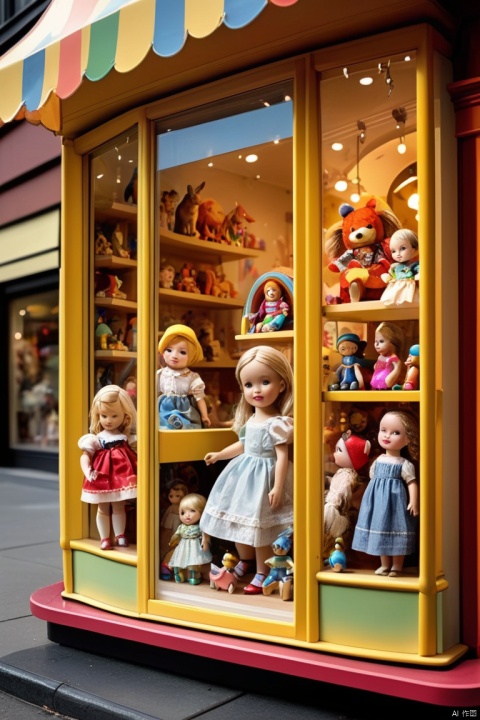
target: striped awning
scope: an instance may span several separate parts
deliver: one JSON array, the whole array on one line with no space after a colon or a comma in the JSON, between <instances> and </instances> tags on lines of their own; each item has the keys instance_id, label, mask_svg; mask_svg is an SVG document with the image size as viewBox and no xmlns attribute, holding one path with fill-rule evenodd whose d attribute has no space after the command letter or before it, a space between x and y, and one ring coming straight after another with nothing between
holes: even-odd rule
<instances>
[{"instance_id":1,"label":"striped awning","mask_svg":"<svg viewBox=\"0 0 480 720\"><path fill-rule=\"evenodd\" d=\"M256 18L267 5L286 6L295 4L298 0L53 0L34 28L15 46L0 59L0 125L15 119L26 119L35 124L42 124L53 130L60 129L60 102L74 93L85 77L93 82L103 79L114 67L118 72L126 73L141 63L150 50L162 57L168 57L180 52L188 37L205 38L222 24L231 29L242 28Z\"/></svg>"}]
</instances>

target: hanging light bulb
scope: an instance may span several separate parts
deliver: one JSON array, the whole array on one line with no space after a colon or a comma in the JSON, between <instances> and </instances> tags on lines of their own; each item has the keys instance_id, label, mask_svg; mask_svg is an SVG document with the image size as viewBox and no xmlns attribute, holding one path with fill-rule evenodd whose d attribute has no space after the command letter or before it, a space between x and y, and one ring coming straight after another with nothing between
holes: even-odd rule
<instances>
[{"instance_id":1,"label":"hanging light bulb","mask_svg":"<svg viewBox=\"0 0 480 720\"><path fill-rule=\"evenodd\" d=\"M359 193L355 191L350 196L350 198L351 202L356 203L357 203L360 201L360 197Z\"/></svg>"},{"instance_id":2,"label":"hanging light bulb","mask_svg":"<svg viewBox=\"0 0 480 720\"><path fill-rule=\"evenodd\" d=\"M344 192L347 188L348 187L348 183L346 179L343 178L339 178L341 179L337 180L334 186L336 191L340 192Z\"/></svg>"},{"instance_id":3,"label":"hanging light bulb","mask_svg":"<svg viewBox=\"0 0 480 720\"><path fill-rule=\"evenodd\" d=\"M402 135L400 138L400 139L397 149L398 153L402 155L406 153L407 147L405 143L405 139Z\"/></svg>"}]
</instances>

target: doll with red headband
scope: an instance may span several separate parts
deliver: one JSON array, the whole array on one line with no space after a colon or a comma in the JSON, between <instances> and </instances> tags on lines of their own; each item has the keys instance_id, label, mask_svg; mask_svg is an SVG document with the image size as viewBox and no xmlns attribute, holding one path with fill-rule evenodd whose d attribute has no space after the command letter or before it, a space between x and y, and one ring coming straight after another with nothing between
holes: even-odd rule
<instances>
[{"instance_id":1,"label":"doll with red headband","mask_svg":"<svg viewBox=\"0 0 480 720\"><path fill-rule=\"evenodd\" d=\"M324 554L328 554L334 547L336 538L344 535L349 528L350 524L349 510L351 505L353 494L359 485L359 473L368 462L371 445L369 441L348 431L337 442L334 453L334 461L338 469L331 479L329 488L325 496L324 515Z\"/></svg>"}]
</instances>

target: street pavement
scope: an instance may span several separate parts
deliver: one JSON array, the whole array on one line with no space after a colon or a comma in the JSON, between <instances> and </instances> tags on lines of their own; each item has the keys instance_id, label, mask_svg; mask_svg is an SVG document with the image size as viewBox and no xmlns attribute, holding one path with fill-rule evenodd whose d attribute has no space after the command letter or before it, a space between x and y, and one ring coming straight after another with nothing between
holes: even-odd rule
<instances>
[{"instance_id":1,"label":"street pavement","mask_svg":"<svg viewBox=\"0 0 480 720\"><path fill-rule=\"evenodd\" d=\"M440 720L452 716L452 709L433 707L348 689L257 672L251 688L239 687L232 667L230 684L200 680L201 675L189 677L82 651L52 642L47 638L47 624L31 615L29 601L31 592L62 580L62 562L59 541L58 476L47 473L0 469L0 718L7 720L33 720L46 717L73 718L77 720L189 720L199 717L205 720L379 720L391 716L411 716Z\"/></svg>"}]
</instances>

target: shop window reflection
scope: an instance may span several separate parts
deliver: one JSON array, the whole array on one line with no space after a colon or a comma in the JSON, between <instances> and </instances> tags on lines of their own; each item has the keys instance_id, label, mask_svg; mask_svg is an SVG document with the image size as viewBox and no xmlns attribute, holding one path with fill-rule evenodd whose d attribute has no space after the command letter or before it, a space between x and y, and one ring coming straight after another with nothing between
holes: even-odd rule
<instances>
[{"instance_id":1,"label":"shop window reflection","mask_svg":"<svg viewBox=\"0 0 480 720\"><path fill-rule=\"evenodd\" d=\"M9 307L10 349L10 446L14 448L51 450L58 448L58 290L21 297L12 301Z\"/></svg>"}]
</instances>

